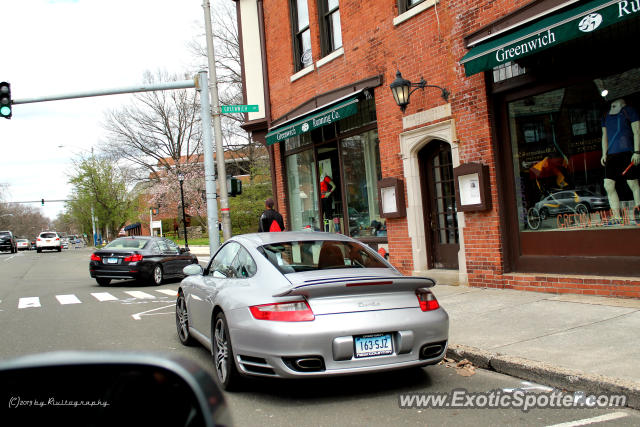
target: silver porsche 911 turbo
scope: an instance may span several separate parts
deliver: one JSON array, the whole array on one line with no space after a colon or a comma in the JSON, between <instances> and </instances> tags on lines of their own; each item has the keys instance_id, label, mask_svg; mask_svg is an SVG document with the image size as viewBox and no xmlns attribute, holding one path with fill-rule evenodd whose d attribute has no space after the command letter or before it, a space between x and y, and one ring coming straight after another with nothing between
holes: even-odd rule
<instances>
[{"instance_id":1,"label":"silver porsche 911 turbo","mask_svg":"<svg viewBox=\"0 0 640 427\"><path fill-rule=\"evenodd\" d=\"M353 374L436 364L444 357L448 338L448 316L429 289L436 284L429 278L404 276L373 250L354 239L338 234L314 232L282 232L239 235L229 240L216 252L205 269L196 264L185 267L184 273L188 275L180 284L176 307L176 322L179 339L185 346L197 341L211 350L219 382L226 389L234 389L242 375L293 378Z\"/></svg>"}]
</instances>

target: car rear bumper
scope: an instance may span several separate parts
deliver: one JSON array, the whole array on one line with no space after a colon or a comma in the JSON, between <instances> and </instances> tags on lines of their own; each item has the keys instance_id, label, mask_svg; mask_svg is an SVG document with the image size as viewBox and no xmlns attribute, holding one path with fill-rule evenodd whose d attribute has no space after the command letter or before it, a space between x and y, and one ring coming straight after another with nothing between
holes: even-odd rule
<instances>
[{"instance_id":1,"label":"car rear bumper","mask_svg":"<svg viewBox=\"0 0 640 427\"><path fill-rule=\"evenodd\" d=\"M239 371L246 375L292 378L345 375L398 369L435 364L444 358L448 342L448 314L442 309L424 313L418 308L399 309L325 315L320 315L310 322L278 322L255 320L247 309L234 310L227 314L234 355ZM378 333L391 334L393 345L393 354L355 358L354 336ZM305 370L295 365L299 359L314 358L321 369ZM426 352L432 344L436 352ZM426 351L421 358L421 349Z\"/></svg>"},{"instance_id":2,"label":"car rear bumper","mask_svg":"<svg viewBox=\"0 0 640 427\"><path fill-rule=\"evenodd\" d=\"M94 261L90 261L89 270L91 278L129 279L147 278L151 274L147 265L143 264L131 265L105 265Z\"/></svg>"}]
</instances>

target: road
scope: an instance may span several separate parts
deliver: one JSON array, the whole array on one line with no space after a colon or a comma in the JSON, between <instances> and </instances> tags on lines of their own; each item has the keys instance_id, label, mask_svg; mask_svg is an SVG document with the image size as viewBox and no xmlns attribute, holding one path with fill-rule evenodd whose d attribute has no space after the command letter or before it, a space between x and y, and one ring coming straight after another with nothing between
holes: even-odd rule
<instances>
[{"instance_id":1,"label":"road","mask_svg":"<svg viewBox=\"0 0 640 427\"><path fill-rule=\"evenodd\" d=\"M0 359L4 360L23 355L58 350L113 350L144 351L177 354L195 361L214 375L209 353L202 347L183 347L175 334L174 305L178 281L166 283L159 287L127 281L115 282L106 287L99 287L88 275L89 249L85 248L38 254L34 251L0 255ZM603 425L640 425L640 413L627 409L533 409L526 412L519 409L505 409L399 408L399 394L404 393L450 393L457 388L480 392L527 387L543 393L544 386L527 384L521 380L492 372L480 370L470 377L463 376L453 367L439 366L374 375L354 376L322 380L294 381L252 380L247 382L243 392L225 393L235 424L241 426L268 425L278 426L447 425L551 425L582 420L578 425L601 421Z\"/></svg>"}]
</instances>

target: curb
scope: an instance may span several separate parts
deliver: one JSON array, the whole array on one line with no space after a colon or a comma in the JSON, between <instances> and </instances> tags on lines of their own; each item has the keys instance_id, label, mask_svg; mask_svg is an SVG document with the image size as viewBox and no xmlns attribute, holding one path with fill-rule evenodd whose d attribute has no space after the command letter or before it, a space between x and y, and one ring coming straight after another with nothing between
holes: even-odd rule
<instances>
[{"instance_id":1,"label":"curb","mask_svg":"<svg viewBox=\"0 0 640 427\"><path fill-rule=\"evenodd\" d=\"M495 353L469 346L456 344L450 344L447 350L446 357L458 361L466 358L476 367L512 376L550 386L559 389L573 392L580 391L584 392L588 395L593 394L614 394L625 395L627 399L626 406L635 409L640 409L640 384L635 382L592 374L588 374L582 371L564 368L545 363L507 355Z\"/></svg>"}]
</instances>

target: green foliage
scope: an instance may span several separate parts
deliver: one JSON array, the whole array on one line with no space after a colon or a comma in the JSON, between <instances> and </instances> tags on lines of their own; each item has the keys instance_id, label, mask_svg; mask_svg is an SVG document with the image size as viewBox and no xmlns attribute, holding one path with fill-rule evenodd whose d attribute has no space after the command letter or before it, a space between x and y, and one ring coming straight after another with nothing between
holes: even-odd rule
<instances>
[{"instance_id":1,"label":"green foliage","mask_svg":"<svg viewBox=\"0 0 640 427\"><path fill-rule=\"evenodd\" d=\"M90 235L92 230L91 217L91 209L93 206L95 215L98 219L98 226L104 233L105 225L115 234L126 222L137 218L137 196L130 193L127 189L127 183L126 175L120 170L115 162L108 159L92 156L74 161L74 169L70 176L69 182L73 187L71 200L67 204L66 214L69 220L79 225L83 232Z\"/></svg>"},{"instance_id":2,"label":"green foliage","mask_svg":"<svg viewBox=\"0 0 640 427\"><path fill-rule=\"evenodd\" d=\"M234 235L257 232L258 228L258 221L265 208L264 206L266 198L274 196L272 194L271 181L259 183L255 182L249 185L244 185L242 194L236 197L229 197L229 203L232 226L232 234Z\"/></svg>"}]
</instances>

